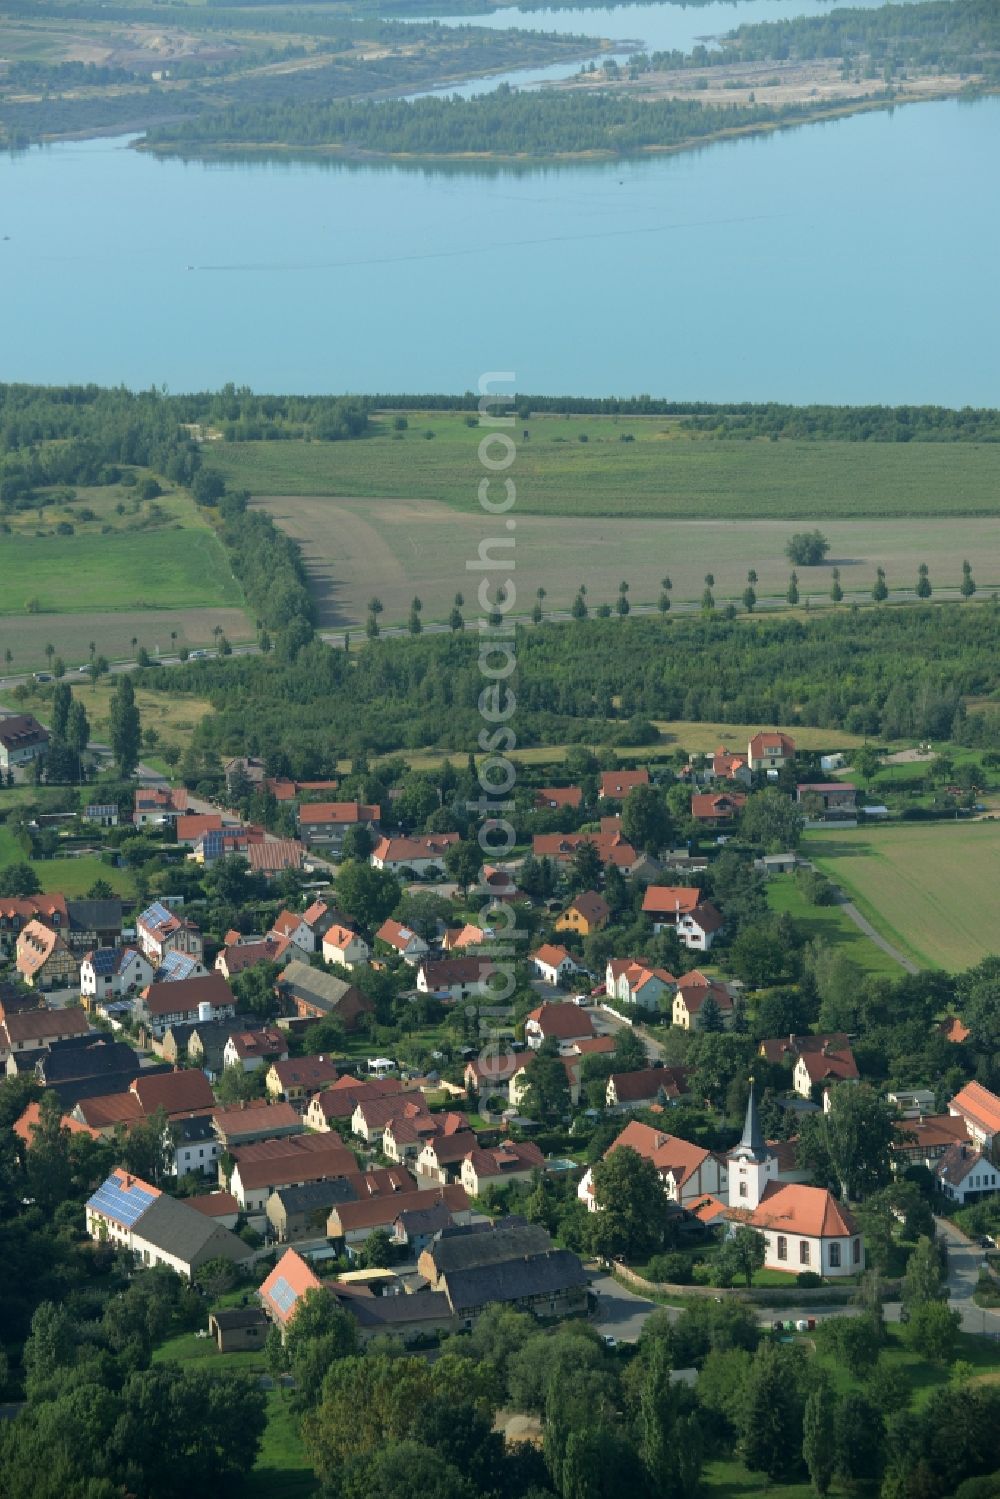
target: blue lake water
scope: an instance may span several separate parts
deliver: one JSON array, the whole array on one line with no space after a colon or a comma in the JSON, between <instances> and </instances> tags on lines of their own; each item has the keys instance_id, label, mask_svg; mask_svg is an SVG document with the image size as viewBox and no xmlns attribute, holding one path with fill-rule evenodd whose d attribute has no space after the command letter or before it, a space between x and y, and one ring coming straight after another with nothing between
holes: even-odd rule
<instances>
[{"instance_id":1,"label":"blue lake water","mask_svg":"<svg viewBox=\"0 0 1000 1499\"><path fill-rule=\"evenodd\" d=\"M1000 304L996 295L996 257L1000 236L1000 99L909 106L655 159L490 174L296 161L207 164L156 160L109 140L59 145L0 160L0 379L164 383L176 391L234 381L280 390L451 391L472 387L482 370L515 370L522 391L651 394L677 398L1000 404Z\"/></svg>"}]
</instances>

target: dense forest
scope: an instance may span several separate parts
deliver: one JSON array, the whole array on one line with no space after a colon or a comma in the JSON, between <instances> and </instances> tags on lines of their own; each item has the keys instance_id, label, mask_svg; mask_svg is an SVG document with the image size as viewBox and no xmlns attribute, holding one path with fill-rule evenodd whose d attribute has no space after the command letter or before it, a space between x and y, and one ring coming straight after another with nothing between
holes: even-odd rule
<instances>
[{"instance_id":1,"label":"dense forest","mask_svg":"<svg viewBox=\"0 0 1000 1499\"><path fill-rule=\"evenodd\" d=\"M272 106L237 106L176 124L152 127L144 140L153 149L236 144L340 149L349 152L442 156L465 154L499 157L564 157L593 153L622 153L677 146L725 132L795 122L816 113L823 105L705 105L693 99L643 100L605 93L547 92L522 93L504 84L492 92L467 99L457 95L381 102L340 100L306 106L291 102Z\"/></svg>"},{"instance_id":2,"label":"dense forest","mask_svg":"<svg viewBox=\"0 0 1000 1499\"><path fill-rule=\"evenodd\" d=\"M639 727L649 719L802 724L844 729L877 737L924 736L990 746L1000 735L996 714L966 713L962 700L1000 692L1000 609L985 604L846 611L806 621L793 619L593 619L518 630L515 732L519 745L635 743ZM138 679L153 687L210 699L215 710L196 730L197 748L210 754L286 752L298 775L330 772L341 756L431 746L463 752L478 741L481 682L475 639L462 635L377 640L357 655L329 649L316 640L299 648L286 636L277 657L219 660L182 668L147 669Z\"/></svg>"},{"instance_id":3,"label":"dense forest","mask_svg":"<svg viewBox=\"0 0 1000 1499\"><path fill-rule=\"evenodd\" d=\"M368 428L367 408L351 398L262 396L230 385L218 392L171 396L156 390L138 392L94 386L55 387L9 384L0 386L0 512L30 506L36 490L52 485L113 483L122 464L149 467L173 482L191 486L201 468L201 451L193 429L203 425L230 437L269 439L309 437L329 441L361 436Z\"/></svg>"}]
</instances>

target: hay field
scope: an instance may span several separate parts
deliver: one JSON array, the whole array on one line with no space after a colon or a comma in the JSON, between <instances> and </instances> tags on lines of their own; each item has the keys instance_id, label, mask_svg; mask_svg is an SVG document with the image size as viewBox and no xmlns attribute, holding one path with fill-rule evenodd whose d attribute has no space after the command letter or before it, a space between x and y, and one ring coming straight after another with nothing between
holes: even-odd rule
<instances>
[{"instance_id":1,"label":"hay field","mask_svg":"<svg viewBox=\"0 0 1000 1499\"><path fill-rule=\"evenodd\" d=\"M988 953L999 951L1000 821L974 821L846 829L807 835L802 850L851 897L877 930L921 964L956 971L976 963Z\"/></svg>"}]
</instances>

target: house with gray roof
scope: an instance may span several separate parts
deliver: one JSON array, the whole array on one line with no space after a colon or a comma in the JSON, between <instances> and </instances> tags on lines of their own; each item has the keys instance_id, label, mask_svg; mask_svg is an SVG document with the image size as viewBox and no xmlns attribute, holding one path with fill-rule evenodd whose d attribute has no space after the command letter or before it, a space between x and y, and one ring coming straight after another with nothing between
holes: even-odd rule
<instances>
[{"instance_id":1,"label":"house with gray roof","mask_svg":"<svg viewBox=\"0 0 1000 1499\"><path fill-rule=\"evenodd\" d=\"M459 1225L441 1233L419 1256L418 1269L432 1290L444 1291L460 1325L469 1328L489 1304L498 1303L545 1317L585 1314L588 1307L589 1278L579 1258L572 1251L556 1248L543 1226L511 1219L496 1223L485 1231Z\"/></svg>"}]
</instances>

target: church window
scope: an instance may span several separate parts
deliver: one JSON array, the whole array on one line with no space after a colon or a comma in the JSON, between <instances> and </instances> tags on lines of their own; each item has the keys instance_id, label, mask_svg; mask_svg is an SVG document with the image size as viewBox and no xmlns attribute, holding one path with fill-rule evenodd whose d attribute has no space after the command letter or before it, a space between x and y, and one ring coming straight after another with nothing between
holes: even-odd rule
<instances>
[{"instance_id":1,"label":"church window","mask_svg":"<svg viewBox=\"0 0 1000 1499\"><path fill-rule=\"evenodd\" d=\"M841 1264L841 1248L840 1244L835 1242L830 1245L830 1266L833 1268L839 1268Z\"/></svg>"}]
</instances>

